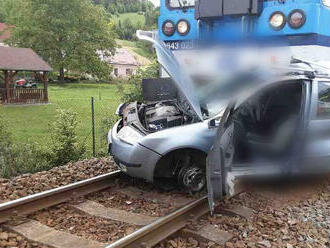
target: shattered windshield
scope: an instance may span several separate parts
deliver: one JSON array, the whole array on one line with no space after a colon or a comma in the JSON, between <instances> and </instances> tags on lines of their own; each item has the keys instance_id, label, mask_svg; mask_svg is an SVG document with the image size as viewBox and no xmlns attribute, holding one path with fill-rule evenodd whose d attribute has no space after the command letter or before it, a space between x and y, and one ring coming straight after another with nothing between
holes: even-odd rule
<instances>
[{"instance_id":1,"label":"shattered windshield","mask_svg":"<svg viewBox=\"0 0 330 248\"><path fill-rule=\"evenodd\" d=\"M200 100L200 104L202 111L204 119L212 118L216 116L221 115L224 111L229 102L243 92L254 86L258 85L261 79L255 72L250 72L246 73L238 73L230 77L212 78L203 79L198 79L194 78L195 87L198 93L198 97Z\"/></svg>"},{"instance_id":2,"label":"shattered windshield","mask_svg":"<svg viewBox=\"0 0 330 248\"><path fill-rule=\"evenodd\" d=\"M180 94L184 99L183 104L189 106L186 111L193 115L195 114L200 120L207 119L219 114L225 106L242 92L246 92L258 83L259 81L255 80L256 76L260 77L261 73L257 74L254 70L250 70L247 74L245 69L243 73L238 70L234 73L222 73L202 79L194 78L192 74L185 67L181 66L173 54L164 44L159 38L157 34L152 32L138 31L137 35L139 39L146 40L153 43L156 50L158 61L173 80Z\"/></svg>"},{"instance_id":3,"label":"shattered windshield","mask_svg":"<svg viewBox=\"0 0 330 248\"><path fill-rule=\"evenodd\" d=\"M187 7L191 7L195 6L195 0L168 0L168 3L171 8L178 8Z\"/></svg>"}]
</instances>

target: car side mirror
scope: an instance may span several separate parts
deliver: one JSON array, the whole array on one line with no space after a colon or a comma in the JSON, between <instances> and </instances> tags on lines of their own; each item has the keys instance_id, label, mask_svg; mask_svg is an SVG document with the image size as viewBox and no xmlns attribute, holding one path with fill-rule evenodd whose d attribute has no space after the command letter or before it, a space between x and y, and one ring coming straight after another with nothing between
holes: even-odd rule
<instances>
[{"instance_id":1,"label":"car side mirror","mask_svg":"<svg viewBox=\"0 0 330 248\"><path fill-rule=\"evenodd\" d=\"M220 120L218 119L211 119L208 123L208 128L210 129L219 127L220 123Z\"/></svg>"}]
</instances>

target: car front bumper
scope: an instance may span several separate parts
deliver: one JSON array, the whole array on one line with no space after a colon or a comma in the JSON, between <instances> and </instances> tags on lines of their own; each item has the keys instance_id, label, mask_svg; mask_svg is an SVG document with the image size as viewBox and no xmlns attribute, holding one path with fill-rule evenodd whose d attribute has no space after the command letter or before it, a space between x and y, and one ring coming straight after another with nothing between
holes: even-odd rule
<instances>
[{"instance_id":1,"label":"car front bumper","mask_svg":"<svg viewBox=\"0 0 330 248\"><path fill-rule=\"evenodd\" d=\"M133 177L141 178L151 182L153 182L154 169L157 163L161 157L161 155L137 143L132 145L125 142L119 139L117 134L118 126L121 121L118 121L110 131L108 135L109 152L113 157L120 170L129 175Z\"/></svg>"}]
</instances>

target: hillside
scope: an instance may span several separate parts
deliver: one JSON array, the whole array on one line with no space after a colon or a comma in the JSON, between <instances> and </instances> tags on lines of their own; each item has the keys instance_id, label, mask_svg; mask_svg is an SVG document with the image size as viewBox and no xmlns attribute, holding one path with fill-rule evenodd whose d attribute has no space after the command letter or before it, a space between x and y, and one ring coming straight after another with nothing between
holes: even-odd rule
<instances>
[{"instance_id":1,"label":"hillside","mask_svg":"<svg viewBox=\"0 0 330 248\"><path fill-rule=\"evenodd\" d=\"M145 22L145 16L143 14L135 13L124 13L117 15L113 15L113 17L112 18L116 25L117 23L118 25L119 21L122 23L126 20L124 19L128 19L134 23L134 24L141 23L143 25Z\"/></svg>"},{"instance_id":2,"label":"hillside","mask_svg":"<svg viewBox=\"0 0 330 248\"><path fill-rule=\"evenodd\" d=\"M151 63L151 59L153 55L147 48L147 47L139 45L139 43L135 41L120 40L116 40L117 44L122 47L128 50L135 58L140 64L144 65L148 65Z\"/></svg>"}]
</instances>

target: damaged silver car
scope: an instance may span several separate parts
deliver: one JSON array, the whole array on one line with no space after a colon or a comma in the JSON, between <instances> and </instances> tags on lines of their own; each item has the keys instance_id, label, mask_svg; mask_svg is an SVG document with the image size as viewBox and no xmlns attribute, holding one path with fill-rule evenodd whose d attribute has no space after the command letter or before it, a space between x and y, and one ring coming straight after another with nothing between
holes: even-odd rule
<instances>
[{"instance_id":1,"label":"damaged silver car","mask_svg":"<svg viewBox=\"0 0 330 248\"><path fill-rule=\"evenodd\" d=\"M207 153L213 143L219 118L222 112L221 103L204 102L196 93L196 89L192 80L182 69L170 51L166 49L162 42L155 40L151 33L139 33L138 37L151 41L154 45L157 52L159 62L171 77L177 91L176 98L171 94L161 100L155 101L126 103L119 106L117 112L120 119L109 132L108 136L109 152L121 170L131 176L158 183L162 186L171 185L175 182L192 192L198 192L206 186L205 167ZM161 83L153 83L158 86Z\"/></svg>"},{"instance_id":2,"label":"damaged silver car","mask_svg":"<svg viewBox=\"0 0 330 248\"><path fill-rule=\"evenodd\" d=\"M228 106L222 117L215 141L208 155L207 162L207 174L208 194L211 211L214 210L216 200L221 200L224 195L230 195L234 194L236 179L244 177L262 177L290 175L302 175L329 172L330 167L330 77L326 74L318 72L310 63L294 59L294 66L284 75L275 77L248 92L244 92L243 96L238 96ZM307 63L309 68L304 67Z\"/></svg>"}]
</instances>

